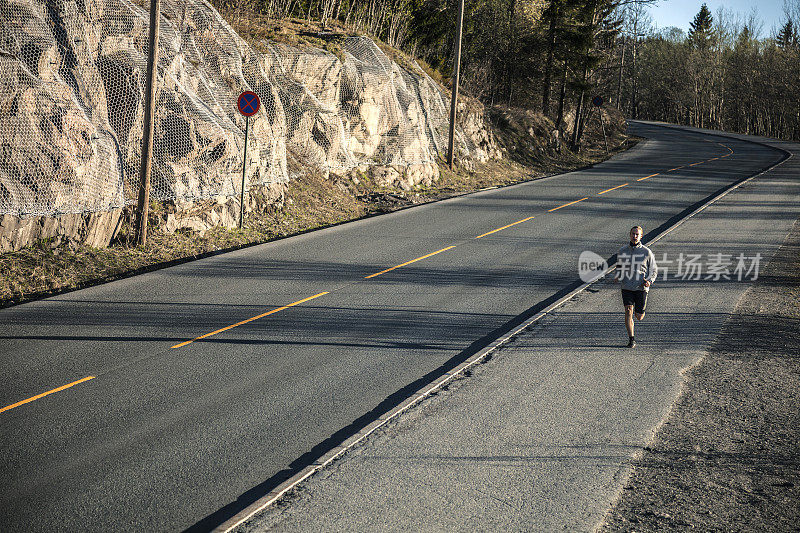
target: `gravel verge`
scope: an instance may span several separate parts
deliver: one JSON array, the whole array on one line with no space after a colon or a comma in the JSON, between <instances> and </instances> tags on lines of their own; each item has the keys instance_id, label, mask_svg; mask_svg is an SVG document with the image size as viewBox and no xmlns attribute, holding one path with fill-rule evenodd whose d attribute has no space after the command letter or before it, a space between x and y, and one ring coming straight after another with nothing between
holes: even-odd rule
<instances>
[{"instance_id":1,"label":"gravel verge","mask_svg":"<svg viewBox=\"0 0 800 533\"><path fill-rule=\"evenodd\" d=\"M635 464L626 485L598 530L610 531L800 531L800 366L800 223L799 219L784 243L755 282L743 295L708 354L695 366L687 370L684 388L669 415Z\"/></svg>"}]
</instances>

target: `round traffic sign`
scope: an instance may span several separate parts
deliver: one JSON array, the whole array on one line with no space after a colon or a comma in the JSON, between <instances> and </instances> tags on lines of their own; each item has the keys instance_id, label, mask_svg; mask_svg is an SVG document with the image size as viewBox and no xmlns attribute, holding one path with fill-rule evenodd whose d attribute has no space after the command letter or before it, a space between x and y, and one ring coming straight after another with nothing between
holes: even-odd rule
<instances>
[{"instance_id":1,"label":"round traffic sign","mask_svg":"<svg viewBox=\"0 0 800 533\"><path fill-rule=\"evenodd\" d=\"M260 109L260 100L257 94L251 91L244 91L238 96L237 105L238 109L244 116L249 117L255 114Z\"/></svg>"},{"instance_id":2,"label":"round traffic sign","mask_svg":"<svg viewBox=\"0 0 800 533\"><path fill-rule=\"evenodd\" d=\"M603 105L604 101L602 97L600 96L595 96L592 101L593 105L597 107L599 107Z\"/></svg>"}]
</instances>

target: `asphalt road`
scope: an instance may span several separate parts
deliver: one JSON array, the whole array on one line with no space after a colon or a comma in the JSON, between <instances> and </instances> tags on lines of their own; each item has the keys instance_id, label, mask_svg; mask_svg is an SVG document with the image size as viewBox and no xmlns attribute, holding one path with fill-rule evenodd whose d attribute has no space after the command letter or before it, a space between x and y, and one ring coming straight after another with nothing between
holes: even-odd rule
<instances>
[{"instance_id":1,"label":"asphalt road","mask_svg":"<svg viewBox=\"0 0 800 533\"><path fill-rule=\"evenodd\" d=\"M576 256L587 248L607 258L620 248L631 225L642 224L648 233L716 191L781 160L782 152L742 141L636 123L631 131L651 139L632 150L587 170L439 202L206 259L0 311L0 367L3 378L0 409L88 377L94 378L1 412L0 521L8 531L81 530L174 530L213 527L361 426L432 376L447 370L577 279ZM278 311L204 338L186 342L274 310ZM430 254L435 254L376 276L372 275Z\"/></svg>"},{"instance_id":2,"label":"asphalt road","mask_svg":"<svg viewBox=\"0 0 800 533\"><path fill-rule=\"evenodd\" d=\"M234 532L406 532L411 531L594 532L621 491L627 503L626 521L616 521L607 531L687 531L693 528L702 531L788 531L796 514L789 492L792 459L770 444L795 445L780 422L791 424L793 409L780 409L781 402L791 406L798 381L789 375L750 368L764 353L782 361L797 351L774 319L772 293L785 291L790 280L764 268L800 215L800 162L796 157L729 192L650 245L660 263L658 279L649 294L646 319L636 324L637 347L627 349L619 286L608 275L521 331L464 374L372 433L261 512L246 519ZM746 330L736 340L742 349L715 372L696 373L696 363L706 367L721 336L732 327ZM657 427L661 434L678 432L690 441L678 450L652 444ZM625 483L634 462L655 474L647 485ZM745 256L748 271L755 255L761 254L760 267L740 276L735 272L739 253ZM704 407L705 414L675 416L688 397ZM679 257L700 259L698 269L685 275L676 269ZM728 273L711 268L718 253L729 257ZM702 380L677 401L687 368L690 381ZM728 321L744 297L753 304L732 323ZM734 394L719 398L717 383L726 385ZM748 290L755 277L762 290L755 298ZM756 394L745 384L761 376ZM779 143L798 155L799 144ZM687 499L686 486L698 489Z\"/></svg>"}]
</instances>

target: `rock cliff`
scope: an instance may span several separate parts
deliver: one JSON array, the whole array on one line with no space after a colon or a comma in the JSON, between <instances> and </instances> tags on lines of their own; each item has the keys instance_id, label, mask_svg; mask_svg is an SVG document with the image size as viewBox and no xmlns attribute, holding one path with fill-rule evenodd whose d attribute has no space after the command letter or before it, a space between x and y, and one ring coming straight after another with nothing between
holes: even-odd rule
<instances>
[{"instance_id":1,"label":"rock cliff","mask_svg":"<svg viewBox=\"0 0 800 533\"><path fill-rule=\"evenodd\" d=\"M159 48L158 81L151 197L174 202L177 208L166 226L171 231L185 226L196 230L235 223L241 182L245 119L236 111L236 96L245 89L259 93L263 109L250 120L246 188L262 201L279 200L290 177L286 155L307 166L342 175L355 168L376 168L389 184L409 188L438 178L436 158L446 150L449 101L442 89L418 68L398 66L366 37L331 36L343 50L341 57L319 49L266 42L251 46L235 33L210 4L202 0L163 0ZM38 239L63 234L95 246L106 246L118 226L120 208L135 201L141 150L144 74L147 56L148 12L127 0L0 0L0 177L0 250L18 249ZM499 154L479 109L466 114L457 135L459 155L483 160ZM197 205L212 206L198 215Z\"/></svg>"}]
</instances>

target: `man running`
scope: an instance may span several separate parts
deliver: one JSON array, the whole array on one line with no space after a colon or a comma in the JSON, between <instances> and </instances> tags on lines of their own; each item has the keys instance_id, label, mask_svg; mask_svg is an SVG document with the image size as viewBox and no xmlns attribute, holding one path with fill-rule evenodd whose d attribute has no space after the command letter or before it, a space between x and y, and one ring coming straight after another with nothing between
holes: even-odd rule
<instances>
[{"instance_id":1,"label":"man running","mask_svg":"<svg viewBox=\"0 0 800 533\"><path fill-rule=\"evenodd\" d=\"M641 244L643 230L641 226L634 226L630 231L630 242L621 248L617 255L617 275L616 280L621 282L622 298L625 309L625 315L626 325L629 336L628 348L632 348L636 345L634 335L634 313L637 320L642 320L645 315L646 300L649 288L655 280L657 275L657 267L654 255L650 249Z\"/></svg>"}]
</instances>

